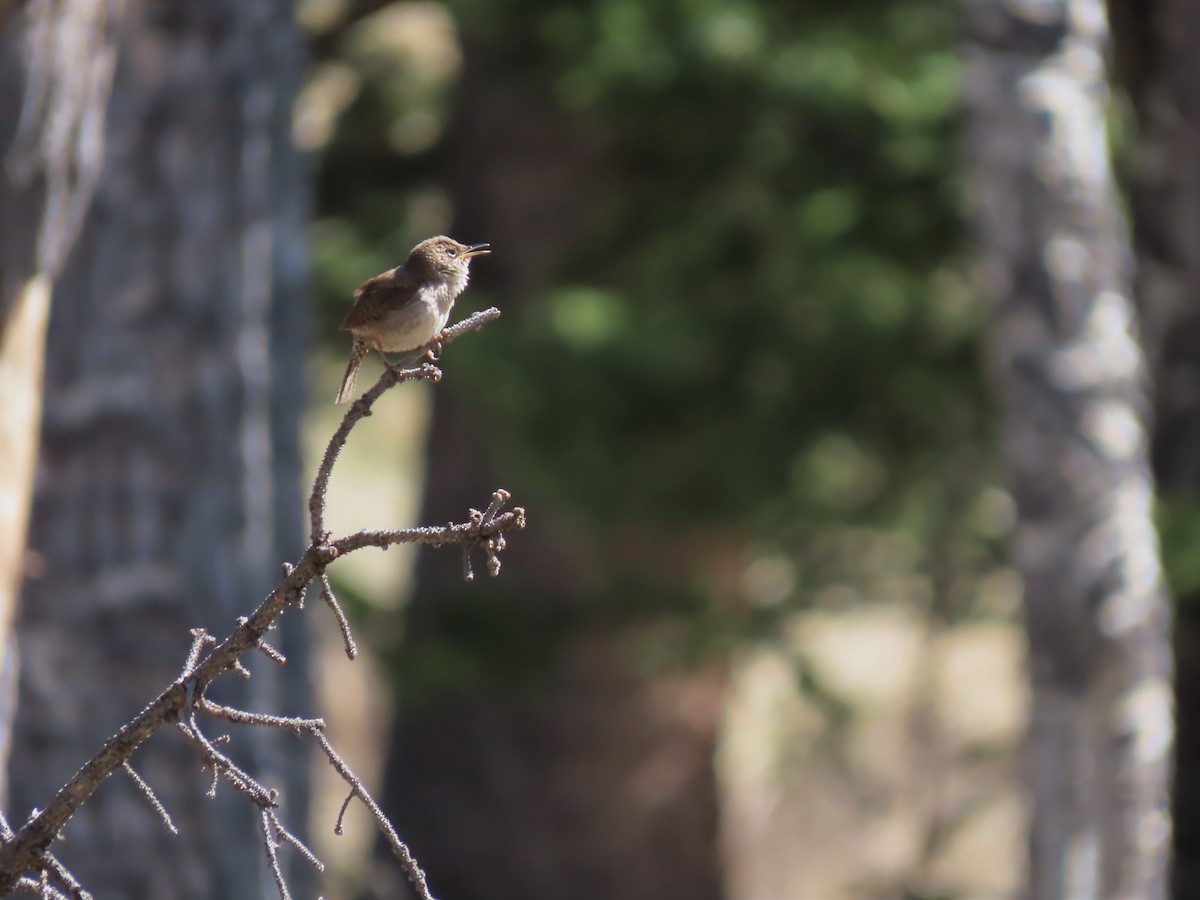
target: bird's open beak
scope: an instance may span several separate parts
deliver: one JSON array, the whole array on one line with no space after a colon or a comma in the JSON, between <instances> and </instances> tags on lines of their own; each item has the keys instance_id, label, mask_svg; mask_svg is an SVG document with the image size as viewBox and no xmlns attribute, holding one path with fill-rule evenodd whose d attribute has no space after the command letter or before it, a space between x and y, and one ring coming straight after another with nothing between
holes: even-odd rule
<instances>
[{"instance_id":1,"label":"bird's open beak","mask_svg":"<svg viewBox=\"0 0 1200 900\"><path fill-rule=\"evenodd\" d=\"M475 245L469 246L465 252L461 254L462 258L470 258L475 256L487 254L491 252L490 247L490 243L482 243Z\"/></svg>"}]
</instances>

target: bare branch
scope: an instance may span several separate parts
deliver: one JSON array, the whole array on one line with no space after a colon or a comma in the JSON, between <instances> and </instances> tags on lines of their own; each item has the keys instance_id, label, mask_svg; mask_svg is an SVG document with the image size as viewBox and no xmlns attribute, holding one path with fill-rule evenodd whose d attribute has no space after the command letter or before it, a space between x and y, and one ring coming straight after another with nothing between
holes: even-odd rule
<instances>
[{"instance_id":1,"label":"bare branch","mask_svg":"<svg viewBox=\"0 0 1200 900\"><path fill-rule=\"evenodd\" d=\"M285 655L264 640L257 645L257 649L273 662L281 666L286 665L287 659Z\"/></svg>"},{"instance_id":2,"label":"bare branch","mask_svg":"<svg viewBox=\"0 0 1200 900\"><path fill-rule=\"evenodd\" d=\"M211 766L212 774L212 779L210 787L206 795L211 799L215 799L219 780L220 773L217 766L214 762Z\"/></svg>"},{"instance_id":3,"label":"bare branch","mask_svg":"<svg viewBox=\"0 0 1200 900\"><path fill-rule=\"evenodd\" d=\"M202 628L195 628L191 630L193 641L182 671L181 678L185 679L190 676L199 661L201 652L206 646L216 643L216 639L210 635Z\"/></svg>"},{"instance_id":4,"label":"bare branch","mask_svg":"<svg viewBox=\"0 0 1200 900\"><path fill-rule=\"evenodd\" d=\"M364 530L331 542L328 547L340 556L366 547L386 548L393 545L414 543L432 547L441 547L449 544L474 545L486 543L486 539L509 531L523 529L527 523L524 508L518 507L485 523L452 524L445 526L429 526L398 530Z\"/></svg>"},{"instance_id":5,"label":"bare branch","mask_svg":"<svg viewBox=\"0 0 1200 900\"><path fill-rule=\"evenodd\" d=\"M261 813L261 825L264 841L265 850L271 872L282 900L291 900L291 896L280 868L276 851L278 846L274 830L271 826L269 811L265 809Z\"/></svg>"},{"instance_id":6,"label":"bare branch","mask_svg":"<svg viewBox=\"0 0 1200 900\"><path fill-rule=\"evenodd\" d=\"M225 778L235 790L260 808L273 808L277 805L275 792L266 788L215 747L201 731L192 717L187 724L179 723L178 727L185 737L197 750L202 759L213 766L217 773Z\"/></svg>"},{"instance_id":7,"label":"bare branch","mask_svg":"<svg viewBox=\"0 0 1200 900\"><path fill-rule=\"evenodd\" d=\"M67 895L75 900L92 900L92 895L84 889L81 884L65 866L51 853L47 852L43 858L47 866L43 870L43 878L52 872Z\"/></svg>"},{"instance_id":8,"label":"bare branch","mask_svg":"<svg viewBox=\"0 0 1200 900\"><path fill-rule=\"evenodd\" d=\"M511 493L503 489L498 489L493 495L490 505L483 515L483 522L487 523L493 520L507 502L511 497Z\"/></svg>"},{"instance_id":9,"label":"bare branch","mask_svg":"<svg viewBox=\"0 0 1200 900\"><path fill-rule=\"evenodd\" d=\"M356 792L352 789L343 802L339 810L335 823L334 833L340 837L344 832L344 818L348 810L350 804L356 796Z\"/></svg>"},{"instance_id":10,"label":"bare branch","mask_svg":"<svg viewBox=\"0 0 1200 900\"><path fill-rule=\"evenodd\" d=\"M350 798L357 796L369 808L421 900L433 900L422 871L378 805L330 745L323 733L323 720L274 716L232 709L206 700L205 693L214 680L227 671L249 678L240 658L256 648L282 664L284 658L263 641L287 607L300 606L312 579L320 578L323 597L335 612L351 659L356 655L348 624L329 586L325 568L342 555L364 548L409 543L438 547L456 543L467 555L473 547L484 548L490 572L497 573L507 532L525 527L524 509L501 512L510 495L504 490L495 491L485 513L472 510L467 523L393 531L360 531L330 543L324 528L325 497L333 466L355 423L371 414L371 406L387 389L405 381L440 378L440 370L428 364L410 370L386 370L377 383L352 405L326 448L309 500L313 541L295 564L284 564L282 579L249 617L243 618L220 644L202 629L192 631L193 641L180 677L116 733L78 771L43 810L35 810L15 834L0 816L0 896L16 889L42 891L41 872L50 872L64 884L67 894L50 884L47 896L89 896L47 850L77 810L118 767L126 770L172 832L174 825L150 788L127 763L139 746L165 725L175 725L213 773L212 796L221 777L261 810L272 868L277 871L276 840L292 844L316 867L319 860L280 824L273 811L278 805L276 792L265 787L216 748L228 741L227 735L209 741L196 723L196 711L233 722L312 733L352 791L336 821L338 834ZM500 316L495 308L479 312L443 332L438 339L444 345ZM286 886L277 878L282 896L288 896ZM470 577L469 557L464 566ZM415 358L427 348L408 355Z\"/></svg>"},{"instance_id":11,"label":"bare branch","mask_svg":"<svg viewBox=\"0 0 1200 900\"><path fill-rule=\"evenodd\" d=\"M310 517L310 540L313 545L319 545L324 538L325 498L332 469L355 423L370 414L372 405L386 390L403 381L427 378L433 380L440 378L440 371L429 364L416 369L385 369L378 382L349 407L340 425L327 447L315 479L308 506ZM408 365L419 359L430 349L439 345L444 346L500 317L500 311L494 307L476 313L443 331L434 341L405 355L400 365Z\"/></svg>"},{"instance_id":12,"label":"bare branch","mask_svg":"<svg viewBox=\"0 0 1200 900\"><path fill-rule=\"evenodd\" d=\"M126 760L122 765L123 768L149 802L152 807L158 814L168 831L177 837L179 833L169 814L150 786L132 767Z\"/></svg>"},{"instance_id":13,"label":"bare branch","mask_svg":"<svg viewBox=\"0 0 1200 900\"><path fill-rule=\"evenodd\" d=\"M310 863L317 872L324 872L324 865L306 845L281 824L276 814L272 812L267 812L277 837L284 842L289 844L298 850L303 857Z\"/></svg>"},{"instance_id":14,"label":"bare branch","mask_svg":"<svg viewBox=\"0 0 1200 900\"><path fill-rule=\"evenodd\" d=\"M343 639L346 654L349 659L354 660L357 656L357 648L353 638L348 620L334 594L327 574L323 571L320 576L322 599L335 615Z\"/></svg>"},{"instance_id":15,"label":"bare branch","mask_svg":"<svg viewBox=\"0 0 1200 900\"><path fill-rule=\"evenodd\" d=\"M37 895L50 900L70 900L69 896L49 885L46 870L41 870L38 880L28 876L21 877L14 886L14 890Z\"/></svg>"},{"instance_id":16,"label":"bare branch","mask_svg":"<svg viewBox=\"0 0 1200 900\"><path fill-rule=\"evenodd\" d=\"M322 732L314 730L313 734L335 769L351 788L351 797L356 796L362 801L376 821L402 869L420 900L435 900L428 886L425 875L408 847L400 838L392 824L363 784L336 752ZM343 816L350 800L349 796L338 818L339 835Z\"/></svg>"},{"instance_id":17,"label":"bare branch","mask_svg":"<svg viewBox=\"0 0 1200 900\"><path fill-rule=\"evenodd\" d=\"M236 723L280 728L299 733L325 729L324 719L314 718L285 717L249 712L222 705L203 698L197 704L197 710L202 713Z\"/></svg>"},{"instance_id":18,"label":"bare branch","mask_svg":"<svg viewBox=\"0 0 1200 900\"><path fill-rule=\"evenodd\" d=\"M463 545L462 551L463 557L463 569L464 581L469 583L474 581L474 573L471 558L471 549L470 545Z\"/></svg>"}]
</instances>

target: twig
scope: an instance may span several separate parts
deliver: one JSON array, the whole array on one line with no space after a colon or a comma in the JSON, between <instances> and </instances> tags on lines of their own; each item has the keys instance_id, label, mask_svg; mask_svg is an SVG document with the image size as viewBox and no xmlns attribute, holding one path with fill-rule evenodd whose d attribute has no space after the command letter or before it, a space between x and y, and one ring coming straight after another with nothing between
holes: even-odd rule
<instances>
[{"instance_id":1,"label":"twig","mask_svg":"<svg viewBox=\"0 0 1200 900\"><path fill-rule=\"evenodd\" d=\"M522 509L503 514L487 526L469 524L394 532L359 532L330 545L310 546L297 564L253 614L193 668L189 679L176 681L140 713L125 725L71 778L44 810L25 823L10 840L0 846L0 894L12 890L21 874L37 870L42 854L77 810L113 772L121 766L141 744L165 724L178 724L187 736L187 726L177 722L190 694L201 697L209 684L222 673L233 668L238 658L255 648L268 629L289 605L297 601L307 584L321 568L340 555L367 546L387 546L400 543L417 543L435 547L450 544L469 545L490 532L502 533L525 526Z\"/></svg>"},{"instance_id":2,"label":"twig","mask_svg":"<svg viewBox=\"0 0 1200 900\"><path fill-rule=\"evenodd\" d=\"M125 761L122 766L125 771L134 782L163 822L168 831L173 835L178 836L178 831L165 807L158 798L151 787L132 767L129 762Z\"/></svg>"},{"instance_id":3,"label":"twig","mask_svg":"<svg viewBox=\"0 0 1200 900\"><path fill-rule=\"evenodd\" d=\"M484 524L491 522L496 516L511 497L511 493L503 489L498 489L493 495L491 502L482 517Z\"/></svg>"},{"instance_id":4,"label":"twig","mask_svg":"<svg viewBox=\"0 0 1200 900\"><path fill-rule=\"evenodd\" d=\"M323 719L313 718L285 717L249 712L222 705L206 699L197 702L197 710L202 713L236 723L280 728L300 733L324 729L325 723Z\"/></svg>"},{"instance_id":5,"label":"twig","mask_svg":"<svg viewBox=\"0 0 1200 900\"><path fill-rule=\"evenodd\" d=\"M181 679L185 679L190 676L199 661L201 653L204 647L215 643L216 639L210 635L202 628L195 628L191 630L193 641L182 671Z\"/></svg>"},{"instance_id":6,"label":"twig","mask_svg":"<svg viewBox=\"0 0 1200 900\"><path fill-rule=\"evenodd\" d=\"M356 422L370 414L371 407L381 394L402 380L433 379L440 378L440 371L430 365L424 365L417 369L385 369L377 383L351 405L343 417L341 424L328 444L317 473L309 500L310 526L310 540L315 546L325 537L324 529L325 499L331 473L337 458L344 446L350 431ZM404 366L421 358L424 353L439 343L443 346L470 332L475 331L500 317L500 311L493 307L474 314L445 330L433 341L405 355L399 366Z\"/></svg>"},{"instance_id":7,"label":"twig","mask_svg":"<svg viewBox=\"0 0 1200 900\"><path fill-rule=\"evenodd\" d=\"M268 816L278 838L294 847L319 873L324 871L324 865L307 846L281 824L275 812L268 812Z\"/></svg>"},{"instance_id":8,"label":"twig","mask_svg":"<svg viewBox=\"0 0 1200 900\"><path fill-rule=\"evenodd\" d=\"M352 789L343 802L341 806L337 817L335 823L334 833L340 837L344 832L344 818L348 810L350 804L356 796L356 792Z\"/></svg>"},{"instance_id":9,"label":"twig","mask_svg":"<svg viewBox=\"0 0 1200 900\"><path fill-rule=\"evenodd\" d=\"M357 656L357 648L353 638L348 620L334 594L327 573L321 572L320 577L322 599L335 615L339 629L342 635L346 654L349 659L354 660Z\"/></svg>"},{"instance_id":10,"label":"twig","mask_svg":"<svg viewBox=\"0 0 1200 900\"><path fill-rule=\"evenodd\" d=\"M489 555L489 570L496 555L503 547L505 533L525 527L524 509L501 512L508 492L496 491L485 515L473 511L468 523L393 531L360 531L329 543L324 528L325 496L333 466L355 423L370 415L371 406L386 390L403 381L440 378L440 371L429 365L401 371L386 370L377 383L352 405L326 448L309 500L313 541L296 563L284 566L281 580L250 616L241 620L220 644L200 628L192 631L193 641L180 677L107 741L59 791L44 810L35 811L15 833L0 818L0 895L42 884L31 876L49 869L63 882L71 897L88 895L47 850L73 815L118 768L125 768L150 799L155 795L126 764L138 747L166 724L176 726L213 772L213 794L221 777L261 810L273 814L278 797L216 748L228 739L208 740L195 721L197 711L236 722L312 732L335 767L373 815L422 900L433 900L421 869L374 800L328 743L321 720L272 716L229 709L206 700L205 693L214 680L227 671L249 676L239 660L249 651L266 647L262 641L288 606L299 606L312 579L323 578L328 565L343 555L362 548L408 543L437 547L455 543L465 549L482 546ZM489 308L442 332L443 345L498 318L499 310ZM301 848L301 844L280 827L276 837ZM160 816L172 827L160 802L155 804ZM51 896L63 896L62 892L51 886ZM317 858L302 850L311 863Z\"/></svg>"},{"instance_id":11,"label":"twig","mask_svg":"<svg viewBox=\"0 0 1200 900\"><path fill-rule=\"evenodd\" d=\"M264 809L261 812L261 824L266 854L271 872L282 900L292 900L280 867L276 851L278 846L271 824L268 810Z\"/></svg>"},{"instance_id":12,"label":"twig","mask_svg":"<svg viewBox=\"0 0 1200 900\"><path fill-rule=\"evenodd\" d=\"M367 547L385 548L397 544L419 544L432 547L440 547L448 544L471 545L486 543L486 539L513 530L523 529L526 524L525 510L519 506L511 511L504 513L487 523L477 523L452 524L445 526L429 526L398 530L364 530L331 542L328 547L340 555Z\"/></svg>"},{"instance_id":13,"label":"twig","mask_svg":"<svg viewBox=\"0 0 1200 900\"><path fill-rule=\"evenodd\" d=\"M420 900L435 900L428 886L425 875L408 847L400 838L392 824L362 783L331 746L322 731L314 730L313 735L337 772L351 788L351 796L357 796L367 808L377 823L406 876ZM339 826L349 801L349 796L338 819Z\"/></svg>"},{"instance_id":14,"label":"twig","mask_svg":"<svg viewBox=\"0 0 1200 900\"><path fill-rule=\"evenodd\" d=\"M66 894L74 900L92 900L92 895L87 891L83 889L82 885L64 865L51 853L47 852L44 857L49 869L59 881Z\"/></svg>"},{"instance_id":15,"label":"twig","mask_svg":"<svg viewBox=\"0 0 1200 900\"><path fill-rule=\"evenodd\" d=\"M273 662L281 666L286 665L287 659L285 655L264 640L259 642L257 649L264 655Z\"/></svg>"},{"instance_id":16,"label":"twig","mask_svg":"<svg viewBox=\"0 0 1200 900\"><path fill-rule=\"evenodd\" d=\"M23 875L14 885L14 890L29 893L36 894L40 897L52 900L71 900L70 896L49 885L45 879L46 873L43 869L38 879Z\"/></svg>"},{"instance_id":17,"label":"twig","mask_svg":"<svg viewBox=\"0 0 1200 900\"><path fill-rule=\"evenodd\" d=\"M187 724L179 723L178 727L185 737L197 750L202 759L213 766L216 771L225 778L236 791L260 808L273 808L277 805L275 792L262 785L252 776L223 754L210 742L197 725L193 716Z\"/></svg>"}]
</instances>

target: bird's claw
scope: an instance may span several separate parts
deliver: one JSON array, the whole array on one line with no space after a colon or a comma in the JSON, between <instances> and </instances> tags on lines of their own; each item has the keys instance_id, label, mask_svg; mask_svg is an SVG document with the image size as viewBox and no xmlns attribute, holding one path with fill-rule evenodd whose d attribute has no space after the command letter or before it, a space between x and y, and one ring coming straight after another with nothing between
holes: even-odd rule
<instances>
[{"instance_id":1,"label":"bird's claw","mask_svg":"<svg viewBox=\"0 0 1200 900\"><path fill-rule=\"evenodd\" d=\"M441 338L435 338L432 343L432 345L426 353L427 358L432 362L435 362L439 360L443 349L443 344Z\"/></svg>"}]
</instances>

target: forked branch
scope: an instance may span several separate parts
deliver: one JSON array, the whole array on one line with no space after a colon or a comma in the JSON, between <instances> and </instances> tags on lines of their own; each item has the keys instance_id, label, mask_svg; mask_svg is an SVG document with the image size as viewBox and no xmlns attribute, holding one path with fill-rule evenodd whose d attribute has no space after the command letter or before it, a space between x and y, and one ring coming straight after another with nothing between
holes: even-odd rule
<instances>
[{"instance_id":1,"label":"forked branch","mask_svg":"<svg viewBox=\"0 0 1200 900\"><path fill-rule=\"evenodd\" d=\"M138 747L166 724L178 727L217 780L223 779L258 809L268 863L282 898L290 896L279 866L277 850L287 843L319 869L320 861L293 835L284 828L276 813L278 796L216 748L222 739L208 740L197 723L197 715L311 734L355 795L367 806L422 900L433 900L422 871L376 802L332 748L324 734L324 721L246 712L214 704L204 696L214 680L227 671L249 676L239 659L256 648L281 664L287 662L263 640L286 609L301 605L310 584L317 579L324 600L334 611L350 657L356 652L347 621L331 590L325 569L338 558L366 547L386 547L396 544L459 545L467 556L476 548L484 551L492 574L498 573L506 533L525 527L524 510L502 511L510 496L505 490L494 491L485 514L472 509L466 523L391 531L362 531L332 540L324 526L326 496L333 467L355 424L370 415L373 404L391 387L410 380L440 380L441 370L426 362L414 368L386 369L374 386L350 406L326 448L309 497L310 545L294 564L285 564L282 578L267 598L220 643L200 629L193 631L193 642L180 677L105 743L42 810L36 812L15 832L0 818L0 896L18 889L54 896L82 897L88 894L48 850L73 815L113 773L123 768L169 829L174 825L148 784L128 764ZM493 308L475 314L443 332L438 340L443 346L499 317L499 311ZM413 365L434 342L407 355L401 365Z\"/></svg>"}]
</instances>

